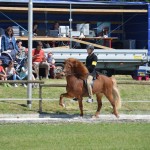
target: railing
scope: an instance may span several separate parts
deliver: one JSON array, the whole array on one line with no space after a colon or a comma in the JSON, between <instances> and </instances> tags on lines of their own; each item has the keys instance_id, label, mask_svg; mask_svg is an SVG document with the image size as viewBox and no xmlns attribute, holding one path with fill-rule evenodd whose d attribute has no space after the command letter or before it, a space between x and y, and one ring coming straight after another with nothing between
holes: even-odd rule
<instances>
[{"instance_id":1,"label":"railing","mask_svg":"<svg viewBox=\"0 0 150 150\"><path fill-rule=\"evenodd\" d=\"M25 84L32 83L32 84L36 83L39 84L39 88L40 86L40 84L44 84L44 81L40 80L0 80L0 84L3 83L7 83L14 84L19 83L23 84L21 83ZM3 101L6 100L15 100L13 99L18 100L27 100L27 101L30 99L26 98L17 98L19 99L15 98L7 98L3 99L5 98L0 98L0 102L2 99ZM40 99L36 99L32 98L32 100L38 100Z\"/></svg>"},{"instance_id":2,"label":"railing","mask_svg":"<svg viewBox=\"0 0 150 150\"><path fill-rule=\"evenodd\" d=\"M42 113L42 99L43 101L42 92L42 88L45 87L66 87L66 86L65 82L64 84L40 84L39 87L39 112ZM150 82L148 81L129 81L123 80L121 81L117 81L117 84L129 84L144 85L150 85ZM134 102L142 102L140 101L131 101ZM150 102L150 101L145 101L146 103L149 102Z\"/></svg>"},{"instance_id":3,"label":"railing","mask_svg":"<svg viewBox=\"0 0 150 150\"><path fill-rule=\"evenodd\" d=\"M66 87L66 84L65 83L57 84L44 84L44 81L38 80L33 80L35 81L31 80L32 81L28 80L14 80L16 81L12 80L0 80L0 83L27 83L25 84L30 83L38 83L39 85L39 98L35 99L34 98L31 100L39 100L39 112L42 113L42 100L43 102L42 92L42 88L45 87ZM118 83L116 84L129 84L144 85L150 85L150 82L148 81L133 81L121 80L116 82ZM26 98L20 99L20 98L17 100L29 100ZM140 101L130 101L133 102L142 102ZM13 97L11 100L15 100L14 99ZM44 99L45 100L51 100L49 99ZM1 100L6 100L5 98ZM146 102L150 102L150 101L144 101ZM10 100L11 99L8 99L7 100L9 100Z\"/></svg>"}]
</instances>

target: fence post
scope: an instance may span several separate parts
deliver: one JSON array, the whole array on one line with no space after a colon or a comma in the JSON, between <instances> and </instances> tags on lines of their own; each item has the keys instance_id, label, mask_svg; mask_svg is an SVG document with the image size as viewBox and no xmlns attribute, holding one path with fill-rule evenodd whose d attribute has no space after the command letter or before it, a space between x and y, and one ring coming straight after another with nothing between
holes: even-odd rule
<instances>
[{"instance_id":1,"label":"fence post","mask_svg":"<svg viewBox=\"0 0 150 150\"><path fill-rule=\"evenodd\" d=\"M39 84L39 100L40 98L39 103L39 113L42 113L42 86L43 85Z\"/></svg>"}]
</instances>

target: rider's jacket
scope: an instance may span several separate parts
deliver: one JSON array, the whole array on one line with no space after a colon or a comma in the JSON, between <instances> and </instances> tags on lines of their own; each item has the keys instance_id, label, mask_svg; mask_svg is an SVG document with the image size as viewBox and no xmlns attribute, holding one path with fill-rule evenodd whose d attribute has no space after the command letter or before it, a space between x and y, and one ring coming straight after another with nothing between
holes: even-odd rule
<instances>
[{"instance_id":1,"label":"rider's jacket","mask_svg":"<svg viewBox=\"0 0 150 150\"><path fill-rule=\"evenodd\" d=\"M93 52L92 54L87 56L86 61L86 66L91 76L92 75L94 78L96 75L96 68L95 70L96 67L98 58L97 57Z\"/></svg>"}]
</instances>

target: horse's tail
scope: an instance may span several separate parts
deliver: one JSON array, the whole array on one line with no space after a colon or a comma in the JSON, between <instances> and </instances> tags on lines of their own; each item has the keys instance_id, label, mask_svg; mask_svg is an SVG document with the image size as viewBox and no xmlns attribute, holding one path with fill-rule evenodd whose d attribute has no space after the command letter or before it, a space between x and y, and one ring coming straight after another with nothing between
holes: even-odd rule
<instances>
[{"instance_id":1,"label":"horse's tail","mask_svg":"<svg viewBox=\"0 0 150 150\"><path fill-rule=\"evenodd\" d=\"M112 89L113 96L115 100L115 102L117 109L121 108L121 99L119 91L117 87L117 83L115 78L111 78L113 83L113 91Z\"/></svg>"}]
</instances>

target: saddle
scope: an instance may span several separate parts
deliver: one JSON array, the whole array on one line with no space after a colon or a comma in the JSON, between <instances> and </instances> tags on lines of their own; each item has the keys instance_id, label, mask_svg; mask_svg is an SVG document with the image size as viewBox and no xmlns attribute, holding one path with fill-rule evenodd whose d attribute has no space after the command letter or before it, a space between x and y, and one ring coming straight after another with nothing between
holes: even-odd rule
<instances>
[{"instance_id":1,"label":"saddle","mask_svg":"<svg viewBox=\"0 0 150 150\"><path fill-rule=\"evenodd\" d=\"M93 89L94 82L98 77L100 74L97 70L94 76L92 74L93 78L92 82L91 85ZM86 79L83 80L84 84L84 85L87 89L87 82L88 74L86 78Z\"/></svg>"}]
</instances>

